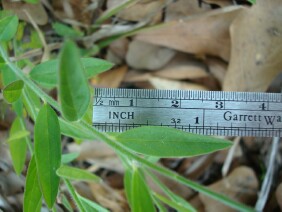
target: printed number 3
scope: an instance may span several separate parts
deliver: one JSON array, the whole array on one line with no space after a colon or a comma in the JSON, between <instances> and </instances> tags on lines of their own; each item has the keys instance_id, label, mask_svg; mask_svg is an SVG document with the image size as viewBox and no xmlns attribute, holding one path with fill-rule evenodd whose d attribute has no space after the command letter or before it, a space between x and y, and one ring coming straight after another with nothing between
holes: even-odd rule
<instances>
[{"instance_id":1,"label":"printed number 3","mask_svg":"<svg viewBox=\"0 0 282 212\"><path fill-rule=\"evenodd\" d=\"M215 107L215 108L219 109L223 109L224 105L225 104L221 101L217 101Z\"/></svg>"}]
</instances>

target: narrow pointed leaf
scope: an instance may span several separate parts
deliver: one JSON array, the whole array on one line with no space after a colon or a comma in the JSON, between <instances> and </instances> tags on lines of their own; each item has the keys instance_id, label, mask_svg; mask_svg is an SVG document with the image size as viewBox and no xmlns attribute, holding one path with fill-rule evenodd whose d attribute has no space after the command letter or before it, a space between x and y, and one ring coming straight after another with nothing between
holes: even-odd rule
<instances>
[{"instance_id":1,"label":"narrow pointed leaf","mask_svg":"<svg viewBox=\"0 0 282 212\"><path fill-rule=\"evenodd\" d=\"M184 132L173 128L165 127L140 127L125 132L117 136L116 139L122 143L127 147L138 153L154 156L163 157L180 157L193 156L198 155L205 154L229 147L233 144L229 141L206 136L193 134Z\"/></svg>"},{"instance_id":2,"label":"narrow pointed leaf","mask_svg":"<svg viewBox=\"0 0 282 212\"><path fill-rule=\"evenodd\" d=\"M24 194L24 202L23 206L24 208L24 212L34 211L35 212L39 212L41 208L42 202L42 195L39 184L38 179L37 171L36 166L35 158L33 156L30 162L27 173L26 180L26 184Z\"/></svg>"},{"instance_id":3,"label":"narrow pointed leaf","mask_svg":"<svg viewBox=\"0 0 282 212\"><path fill-rule=\"evenodd\" d=\"M59 95L61 103L62 113L64 117L69 121L76 121L82 118L86 111L88 107L90 100L90 93L87 81L85 75L83 67L79 58L80 56L77 48L75 44L71 41L67 41L64 45L61 52L59 66Z\"/></svg>"},{"instance_id":4,"label":"narrow pointed leaf","mask_svg":"<svg viewBox=\"0 0 282 212\"><path fill-rule=\"evenodd\" d=\"M61 163L66 164L71 162L76 159L79 155L79 153L77 152L73 152L71 153L63 154L61 159Z\"/></svg>"},{"instance_id":5,"label":"narrow pointed leaf","mask_svg":"<svg viewBox=\"0 0 282 212\"><path fill-rule=\"evenodd\" d=\"M16 101L20 98L24 84L22 80L18 80L11 83L4 88L3 93L4 98L8 103L12 103Z\"/></svg>"},{"instance_id":6,"label":"narrow pointed leaf","mask_svg":"<svg viewBox=\"0 0 282 212\"><path fill-rule=\"evenodd\" d=\"M54 60L50 60L42 63L36 66L31 70L30 75L31 79L33 80L44 87L49 88L54 88L56 85L57 87L58 79L59 60L55 59ZM107 61L101 59L95 58L80 58L81 61L83 68L84 66L86 78L90 78L95 76L98 74L108 70L112 68L113 64Z\"/></svg>"},{"instance_id":7,"label":"narrow pointed leaf","mask_svg":"<svg viewBox=\"0 0 282 212\"><path fill-rule=\"evenodd\" d=\"M16 141L20 139L22 139L28 137L30 134L30 132L26 130L23 130L19 131L15 134L12 135L8 138L7 142L11 142Z\"/></svg>"},{"instance_id":8,"label":"narrow pointed leaf","mask_svg":"<svg viewBox=\"0 0 282 212\"><path fill-rule=\"evenodd\" d=\"M50 106L44 105L38 114L35 124L34 134L35 144L35 156L39 181L44 198L46 203L49 208L52 208L57 196L59 185L59 178L56 174L56 170L60 167L61 161L61 151L60 128L58 119L56 114Z\"/></svg>"},{"instance_id":9,"label":"narrow pointed leaf","mask_svg":"<svg viewBox=\"0 0 282 212\"><path fill-rule=\"evenodd\" d=\"M102 180L97 176L89 172L82 169L80 169L64 165L57 170L57 175L63 178L69 179L72 180L88 181L92 181L98 182Z\"/></svg>"},{"instance_id":10,"label":"narrow pointed leaf","mask_svg":"<svg viewBox=\"0 0 282 212\"><path fill-rule=\"evenodd\" d=\"M17 117L14 121L11 128L9 137L8 141L12 141L13 142L9 142L10 151L14 168L16 173L19 175L23 169L24 167L26 156L28 137L26 136L22 137L17 135L20 133L20 135L22 131L26 131L25 128L23 121L20 117Z\"/></svg>"},{"instance_id":11,"label":"narrow pointed leaf","mask_svg":"<svg viewBox=\"0 0 282 212\"><path fill-rule=\"evenodd\" d=\"M82 32L72 28L64 24L57 22L52 24L52 27L58 35L63 36L61 37L74 38L72 39L83 36L83 33Z\"/></svg>"},{"instance_id":12,"label":"narrow pointed leaf","mask_svg":"<svg viewBox=\"0 0 282 212\"><path fill-rule=\"evenodd\" d=\"M18 25L18 21L19 23L17 16L6 16L0 20L0 41L8 41L12 39L16 33Z\"/></svg>"},{"instance_id":13,"label":"narrow pointed leaf","mask_svg":"<svg viewBox=\"0 0 282 212\"><path fill-rule=\"evenodd\" d=\"M133 173L132 170L127 168L125 171L124 176L124 186L126 194L127 199L129 204L132 205L132 177Z\"/></svg>"},{"instance_id":14,"label":"narrow pointed leaf","mask_svg":"<svg viewBox=\"0 0 282 212\"><path fill-rule=\"evenodd\" d=\"M155 209L151 195L146 183L142 172L137 168L133 169L132 178L131 205L131 210L134 212L141 212L148 211L152 212L156 210Z\"/></svg>"},{"instance_id":15,"label":"narrow pointed leaf","mask_svg":"<svg viewBox=\"0 0 282 212\"><path fill-rule=\"evenodd\" d=\"M96 212L94 211L103 212L108 212L110 211L100 205L83 197L78 194L78 197L81 202L81 203L86 211L87 211Z\"/></svg>"},{"instance_id":16,"label":"narrow pointed leaf","mask_svg":"<svg viewBox=\"0 0 282 212\"><path fill-rule=\"evenodd\" d=\"M191 212L194 210L187 210L187 208L183 207L181 203L182 202L173 201L166 198L161 195L160 195L156 193L154 193L154 196L158 199L172 208L176 209L176 211L181 212Z\"/></svg>"}]
</instances>

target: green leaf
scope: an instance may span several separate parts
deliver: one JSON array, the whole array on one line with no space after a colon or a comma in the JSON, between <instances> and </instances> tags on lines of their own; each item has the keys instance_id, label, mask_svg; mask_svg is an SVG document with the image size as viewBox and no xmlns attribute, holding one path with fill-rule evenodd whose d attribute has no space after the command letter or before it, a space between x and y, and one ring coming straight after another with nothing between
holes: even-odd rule
<instances>
[{"instance_id":1,"label":"green leaf","mask_svg":"<svg viewBox=\"0 0 282 212\"><path fill-rule=\"evenodd\" d=\"M63 194L61 194L62 198L61 202L62 200L62 203L67 210L67 211L72 212L73 212L73 209L69 201L65 195Z\"/></svg>"},{"instance_id":2,"label":"green leaf","mask_svg":"<svg viewBox=\"0 0 282 212\"><path fill-rule=\"evenodd\" d=\"M39 184L38 179L37 171L36 166L35 157L32 157L31 161L30 161L27 173L26 180L26 184L24 194L24 202L23 204L24 212L31 212L29 211L39 212L41 208L42 202L42 195Z\"/></svg>"},{"instance_id":3,"label":"green leaf","mask_svg":"<svg viewBox=\"0 0 282 212\"><path fill-rule=\"evenodd\" d=\"M90 78L108 70L112 68L114 64L104 60L96 58L81 58L81 60L82 64L86 71L86 74L87 78Z\"/></svg>"},{"instance_id":4,"label":"green leaf","mask_svg":"<svg viewBox=\"0 0 282 212\"><path fill-rule=\"evenodd\" d=\"M108 212L110 211L105 208L94 202L87 199L83 197L78 194L77 195L83 206L86 211L90 211L92 212L96 211L103 212Z\"/></svg>"},{"instance_id":5,"label":"green leaf","mask_svg":"<svg viewBox=\"0 0 282 212\"><path fill-rule=\"evenodd\" d=\"M35 121L38 113L41 107L40 99L39 98L34 92L34 91L29 88L30 87L25 86L23 90L23 101L25 108L32 119L33 120Z\"/></svg>"},{"instance_id":6,"label":"green leaf","mask_svg":"<svg viewBox=\"0 0 282 212\"><path fill-rule=\"evenodd\" d=\"M181 202L173 201L172 201L168 199L163 196L156 193L154 193L154 197L155 197L160 200L164 203L171 207L172 208L176 209L176 211L181 212L190 212L194 210L187 210L187 208L182 206Z\"/></svg>"},{"instance_id":7,"label":"green leaf","mask_svg":"<svg viewBox=\"0 0 282 212\"><path fill-rule=\"evenodd\" d=\"M17 31L18 21L19 23L17 16L6 16L0 20L0 41L8 41L12 39L16 33Z\"/></svg>"},{"instance_id":8,"label":"green leaf","mask_svg":"<svg viewBox=\"0 0 282 212\"><path fill-rule=\"evenodd\" d=\"M256 0L248 0L248 2L252 3L250 4L255 4L256 2Z\"/></svg>"},{"instance_id":9,"label":"green leaf","mask_svg":"<svg viewBox=\"0 0 282 212\"><path fill-rule=\"evenodd\" d=\"M83 36L83 33L80 31L74 29L64 24L57 22L52 24L52 28L54 29L57 34L63 37L71 38L75 38Z\"/></svg>"},{"instance_id":10,"label":"green leaf","mask_svg":"<svg viewBox=\"0 0 282 212\"><path fill-rule=\"evenodd\" d=\"M102 180L97 176L89 172L82 169L80 169L64 165L57 170L57 175L63 178L72 180L89 181L93 181L98 182Z\"/></svg>"},{"instance_id":11,"label":"green leaf","mask_svg":"<svg viewBox=\"0 0 282 212\"><path fill-rule=\"evenodd\" d=\"M130 205L132 205L132 170L128 168L126 168L124 175L124 185L127 199Z\"/></svg>"},{"instance_id":12,"label":"green leaf","mask_svg":"<svg viewBox=\"0 0 282 212\"><path fill-rule=\"evenodd\" d=\"M52 208L57 196L59 185L60 178L56 174L56 170L60 167L61 161L61 149L60 128L57 116L53 109L48 105L44 105L39 112L36 120L34 129L35 151L35 156L38 174L42 192L47 205L50 208Z\"/></svg>"},{"instance_id":13,"label":"green leaf","mask_svg":"<svg viewBox=\"0 0 282 212\"><path fill-rule=\"evenodd\" d=\"M38 0L24 0L25 2L33 4L36 4L40 1Z\"/></svg>"},{"instance_id":14,"label":"green leaf","mask_svg":"<svg viewBox=\"0 0 282 212\"><path fill-rule=\"evenodd\" d=\"M74 160L79 156L79 153L78 152L75 152L71 153L63 154L61 159L61 163L65 164L69 163Z\"/></svg>"},{"instance_id":15,"label":"green leaf","mask_svg":"<svg viewBox=\"0 0 282 212\"><path fill-rule=\"evenodd\" d=\"M31 70L30 75L31 79L33 80L44 87L49 88L53 88L57 86L58 78L59 60L57 59L53 59L55 60L50 60L46 62L44 62L36 66ZM96 58L80 58L81 62L83 67L84 67L86 74L86 78L90 78L97 75L98 74L108 70L112 68L113 64L104 60Z\"/></svg>"},{"instance_id":16,"label":"green leaf","mask_svg":"<svg viewBox=\"0 0 282 212\"><path fill-rule=\"evenodd\" d=\"M8 103L12 103L16 101L20 98L22 91L22 90L24 86L24 82L22 80L18 80L16 81L15 81L6 86L3 91L3 95L5 99Z\"/></svg>"},{"instance_id":17,"label":"green leaf","mask_svg":"<svg viewBox=\"0 0 282 212\"><path fill-rule=\"evenodd\" d=\"M152 212L156 210L155 209L151 195L144 178L143 173L139 168L135 167L134 166L132 176L131 205L131 210L134 212L141 212L148 211Z\"/></svg>"},{"instance_id":18,"label":"green leaf","mask_svg":"<svg viewBox=\"0 0 282 212\"><path fill-rule=\"evenodd\" d=\"M71 41L66 41L61 51L59 63L59 97L60 97L62 113L63 117L69 121L76 121L82 118L86 111L88 107L90 100L90 93L88 84L85 78L84 70L80 60L80 56L77 48L75 44Z\"/></svg>"},{"instance_id":19,"label":"green leaf","mask_svg":"<svg viewBox=\"0 0 282 212\"><path fill-rule=\"evenodd\" d=\"M12 142L9 142L10 151L15 171L18 175L20 174L24 167L26 156L27 144L28 140L27 136L21 137L22 136L18 136L18 134L22 134L23 131L25 131L25 128L23 119L19 117L17 117L14 121L11 127L9 138L8 140L12 140Z\"/></svg>"},{"instance_id":20,"label":"green leaf","mask_svg":"<svg viewBox=\"0 0 282 212\"><path fill-rule=\"evenodd\" d=\"M198 155L205 154L229 147L233 144L229 141L212 137L205 136L188 133L172 128L166 127L153 127L149 126L147 127L142 127L133 129L120 134L115 138L119 141L125 146L129 148L138 153L146 155L162 157L180 157L193 156Z\"/></svg>"},{"instance_id":21,"label":"green leaf","mask_svg":"<svg viewBox=\"0 0 282 212\"><path fill-rule=\"evenodd\" d=\"M16 141L20 139L22 139L28 137L30 134L30 132L26 130L20 130L22 131L18 131L17 134L11 135L7 141L7 142L11 142Z\"/></svg>"},{"instance_id":22,"label":"green leaf","mask_svg":"<svg viewBox=\"0 0 282 212\"><path fill-rule=\"evenodd\" d=\"M61 133L66 136L78 139L87 140L93 140L97 138L91 134L91 132L85 130L79 123L73 122L68 122L63 119L59 118L59 122L61 127Z\"/></svg>"},{"instance_id":23,"label":"green leaf","mask_svg":"<svg viewBox=\"0 0 282 212\"><path fill-rule=\"evenodd\" d=\"M169 188L165 185L154 175L148 171L147 172L151 178L152 178L154 183L159 186L166 196L170 198L170 200L174 202L178 205L179 205L183 208L185 208L186 209L182 211L185 211L196 212L196 210L191 204L181 197L172 192ZM163 202L166 203L168 202Z\"/></svg>"}]
</instances>

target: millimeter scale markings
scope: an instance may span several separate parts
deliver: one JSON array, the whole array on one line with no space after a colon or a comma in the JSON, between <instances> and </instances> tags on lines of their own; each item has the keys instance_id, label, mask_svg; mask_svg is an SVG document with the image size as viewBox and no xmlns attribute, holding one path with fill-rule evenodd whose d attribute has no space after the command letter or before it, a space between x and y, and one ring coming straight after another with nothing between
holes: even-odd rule
<instances>
[{"instance_id":1,"label":"millimeter scale markings","mask_svg":"<svg viewBox=\"0 0 282 212\"><path fill-rule=\"evenodd\" d=\"M105 132L122 132L134 128L144 126L168 126L188 132L207 135L234 136L276 137L281 137L282 133L282 93L238 92L210 91L174 90L127 89L101 88L95 88L94 94L93 111L93 126L99 130Z\"/></svg>"}]
</instances>

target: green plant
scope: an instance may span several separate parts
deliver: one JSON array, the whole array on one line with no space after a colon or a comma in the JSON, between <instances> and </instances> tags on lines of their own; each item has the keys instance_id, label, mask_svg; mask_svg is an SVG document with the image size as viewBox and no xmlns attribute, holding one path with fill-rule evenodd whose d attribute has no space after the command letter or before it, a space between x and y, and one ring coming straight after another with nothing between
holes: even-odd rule
<instances>
[{"instance_id":1,"label":"green plant","mask_svg":"<svg viewBox=\"0 0 282 212\"><path fill-rule=\"evenodd\" d=\"M21 71L22 63L12 63L7 52L13 49L15 53L15 35L18 25L18 18L8 13L2 13L0 21L0 54L2 58L1 72L4 88L3 94L8 103L10 103L17 116L12 125L8 141L15 170L18 175L23 171L27 150L32 156L27 172L24 199L24 211L40 211L43 199L48 207L55 211L56 199L58 195L60 184L65 184L77 207L81 211L109 211L101 206L79 195L72 185L71 180L81 180L103 182L98 176L80 169L71 167L64 164L76 157L75 155L62 155L61 148L61 135L79 139L93 139L103 141L117 152L126 170L124 180L127 197L132 211L156 211L155 206L162 212L166 204L180 211L194 211L193 207L172 192L155 177L154 171L159 173L223 203L241 211L249 211L253 209L214 192L171 171L150 161L150 156L160 157L184 157L205 154L221 149L229 147L232 142L204 136L189 134L175 129L160 127L147 127L130 130L121 134L113 135L102 133L93 128L89 122L89 112L91 115L91 93L87 79L111 68L112 64L102 60L93 58L81 58L78 49L73 41L67 39L62 48L58 59L48 61L35 66L28 75ZM166 198L150 190L146 182L146 176L151 176L166 194ZM34 123L34 139L32 143L24 121L25 117L25 110ZM48 95L43 89L57 88L59 97L57 101ZM30 64L30 61L22 61L26 64Z\"/></svg>"}]
</instances>

